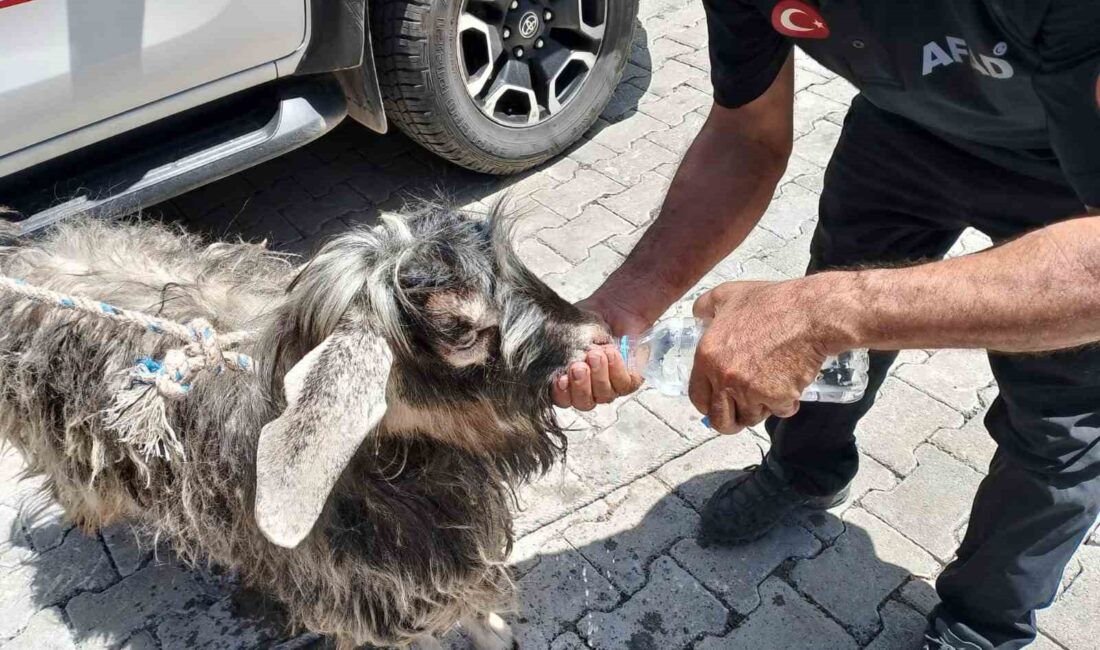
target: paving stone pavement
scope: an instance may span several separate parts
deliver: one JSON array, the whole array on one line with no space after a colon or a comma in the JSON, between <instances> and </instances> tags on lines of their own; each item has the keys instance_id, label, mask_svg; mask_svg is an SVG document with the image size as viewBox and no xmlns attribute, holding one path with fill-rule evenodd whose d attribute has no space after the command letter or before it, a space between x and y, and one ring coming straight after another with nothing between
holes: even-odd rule
<instances>
[{"instance_id":1,"label":"paving stone pavement","mask_svg":"<svg viewBox=\"0 0 1100 650\"><path fill-rule=\"evenodd\" d=\"M514 622L528 650L864 648L902 650L918 647L925 613L937 602L932 581L950 558L968 513L969 499L995 448L981 427L981 416L997 392L982 353L908 351L900 357L877 405L860 425L862 468L850 504L822 513L796 515L761 540L734 550L701 549L693 539L699 511L710 492L736 469L759 461L769 443L758 431L720 438L700 425L688 402L646 391L590 414L561 413L574 425L567 464L521 492L522 508L515 517L519 538L512 559L521 596ZM442 188L472 209L484 209L506 195L519 215L519 255L567 299L582 299L618 265L656 213L678 160L706 117L710 100L703 12L699 0L641 0L640 28L623 83L602 118L568 154L528 174L500 180L444 164L399 135L377 136L348 123L306 148L157 206L149 212L212 235L267 239L281 249L306 255L327 237L401 206L406 197ZM167 548L145 549L124 525L88 535L67 525L58 509L33 497L39 480L17 480L21 461L9 452L0 457L0 647L14 649L304 648L324 644L311 635L287 639L262 598L239 587L231 576L183 567ZM688 297L728 279L787 279L802 273L823 175L853 91L844 81L802 56L798 57L794 155L768 214L743 247L712 271ZM1100 628L1093 612L1100 593L1100 549L1094 536L1072 565L1056 603L1038 617L1043 634L1036 648L1094 649ZM988 245L988 239L971 230L951 254L969 253ZM447 640L450 648L467 647L458 633Z\"/></svg>"}]
</instances>

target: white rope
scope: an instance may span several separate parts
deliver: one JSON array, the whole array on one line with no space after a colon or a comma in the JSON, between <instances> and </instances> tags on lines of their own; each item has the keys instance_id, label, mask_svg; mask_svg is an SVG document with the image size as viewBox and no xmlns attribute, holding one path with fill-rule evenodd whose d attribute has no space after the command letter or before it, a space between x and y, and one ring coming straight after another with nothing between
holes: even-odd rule
<instances>
[{"instance_id":1,"label":"white rope","mask_svg":"<svg viewBox=\"0 0 1100 650\"><path fill-rule=\"evenodd\" d=\"M254 339L254 333L245 331L218 334L207 320L198 318L183 324L86 298L61 293L32 285L23 280L0 276L0 290L54 308L75 311L185 341L186 345L168 350L159 361L147 356L140 359L125 374L125 380L116 392L113 405L104 411L109 427L117 431L121 441L140 447L145 454L166 457L173 454L183 455L182 445L167 420L164 400L177 400L188 394L199 374L206 370L218 375L227 369L254 373L255 365L250 356L231 350L240 344Z\"/></svg>"}]
</instances>

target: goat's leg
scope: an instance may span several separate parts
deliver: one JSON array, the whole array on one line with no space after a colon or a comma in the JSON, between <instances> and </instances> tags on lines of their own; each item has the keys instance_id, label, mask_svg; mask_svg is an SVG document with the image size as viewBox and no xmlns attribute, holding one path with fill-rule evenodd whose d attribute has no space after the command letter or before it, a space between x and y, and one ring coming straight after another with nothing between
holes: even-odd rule
<instances>
[{"instance_id":1,"label":"goat's leg","mask_svg":"<svg viewBox=\"0 0 1100 650\"><path fill-rule=\"evenodd\" d=\"M467 632L471 639L476 650L514 650L520 648L508 623L495 613L489 612L468 618L462 621L462 626Z\"/></svg>"}]
</instances>

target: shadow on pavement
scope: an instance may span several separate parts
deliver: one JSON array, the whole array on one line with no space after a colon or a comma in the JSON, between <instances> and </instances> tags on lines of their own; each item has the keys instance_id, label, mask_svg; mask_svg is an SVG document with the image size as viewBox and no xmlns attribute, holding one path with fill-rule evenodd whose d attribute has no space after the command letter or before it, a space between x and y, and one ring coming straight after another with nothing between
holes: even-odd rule
<instances>
[{"instance_id":1,"label":"shadow on pavement","mask_svg":"<svg viewBox=\"0 0 1100 650\"><path fill-rule=\"evenodd\" d=\"M812 649L860 647L879 635L882 598L909 580L907 598L925 602L936 599L930 587L901 567L879 559L869 531L826 512L814 527L843 526L843 532L826 544L793 520L781 525L759 540L737 548L700 548L695 541L698 503L719 483L735 475L735 470L697 475L670 490L650 475L580 509L576 515L536 530L515 547L512 561L519 589L518 609L510 617L525 649L582 648L580 638L599 650L758 648ZM329 648L332 644L313 635L288 637L280 607L216 569L188 569L163 547L155 554L124 547L125 527L88 536L47 516L40 522L27 513L11 524L12 546L0 549L0 564L8 571L8 584L26 581L28 603L3 603L9 623L22 626L34 610L59 607L72 630L80 647L183 648ZM885 632L874 642L876 650L913 648L923 631L923 620L910 608L892 599L883 613L892 617ZM445 639L450 649L468 647L459 631ZM22 595L9 589L8 598Z\"/></svg>"}]
</instances>

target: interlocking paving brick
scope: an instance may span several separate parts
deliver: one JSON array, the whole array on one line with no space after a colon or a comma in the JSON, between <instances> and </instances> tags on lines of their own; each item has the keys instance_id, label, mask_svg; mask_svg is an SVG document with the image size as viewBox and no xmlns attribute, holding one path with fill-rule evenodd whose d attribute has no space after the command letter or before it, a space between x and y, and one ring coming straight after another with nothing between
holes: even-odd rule
<instances>
[{"instance_id":1,"label":"interlocking paving brick","mask_svg":"<svg viewBox=\"0 0 1100 650\"><path fill-rule=\"evenodd\" d=\"M569 219L579 216L586 205L606 195L615 194L625 189L622 185L593 170L583 169L578 172L572 180L561 184L553 188L536 192L532 195L538 202L559 214Z\"/></svg>"},{"instance_id":2,"label":"interlocking paving brick","mask_svg":"<svg viewBox=\"0 0 1100 650\"><path fill-rule=\"evenodd\" d=\"M517 535L523 535L591 501L598 495L592 494L591 488L583 483L568 466L556 465L545 475L517 489L519 508L515 515L514 527Z\"/></svg>"},{"instance_id":3,"label":"interlocking paving brick","mask_svg":"<svg viewBox=\"0 0 1100 650\"><path fill-rule=\"evenodd\" d=\"M783 524L774 529L758 540L732 547L700 547L695 538L682 540L675 545L670 552L676 561L712 592L717 594L733 610L743 614L748 614L757 608L761 602L757 587L785 561L791 558L804 558L812 556L820 550L822 544L806 530L798 526Z\"/></svg>"},{"instance_id":4,"label":"interlocking paving brick","mask_svg":"<svg viewBox=\"0 0 1100 650\"><path fill-rule=\"evenodd\" d=\"M993 382L993 376L984 350L966 350L948 349L936 351L925 363L918 365L909 365L898 368L895 375L926 393L965 413L973 412L981 406L977 391Z\"/></svg>"},{"instance_id":5,"label":"interlocking paving brick","mask_svg":"<svg viewBox=\"0 0 1100 650\"><path fill-rule=\"evenodd\" d=\"M101 533L108 550L118 572L124 577L133 574L152 555L152 551L149 547L151 541L139 537L139 533L128 524L123 523L103 529Z\"/></svg>"},{"instance_id":6,"label":"interlocking paving brick","mask_svg":"<svg viewBox=\"0 0 1100 650\"><path fill-rule=\"evenodd\" d=\"M519 257L528 268L537 275L543 275L551 273L563 273L569 271L572 267L569 261L542 242L534 239L528 239L519 243L516 247L516 252Z\"/></svg>"},{"instance_id":7,"label":"interlocking paving brick","mask_svg":"<svg viewBox=\"0 0 1100 650\"><path fill-rule=\"evenodd\" d=\"M665 63L668 60L678 56L689 54L694 51L690 48L682 44L667 38L658 37L650 41L648 45L648 57L650 64L649 69L654 70L659 70Z\"/></svg>"},{"instance_id":8,"label":"interlocking paving brick","mask_svg":"<svg viewBox=\"0 0 1100 650\"><path fill-rule=\"evenodd\" d=\"M774 268L785 278L796 278L803 277L810 261L810 244L813 234L808 228L807 231L789 240L777 250L766 255L763 259L765 263ZM791 187L799 187L795 185Z\"/></svg>"},{"instance_id":9,"label":"interlocking paving brick","mask_svg":"<svg viewBox=\"0 0 1100 650\"><path fill-rule=\"evenodd\" d=\"M512 235L515 241L522 241L534 235L539 231L545 228L557 228L569 222L564 217L534 201L529 201L522 207L512 212Z\"/></svg>"},{"instance_id":10,"label":"interlocking paving brick","mask_svg":"<svg viewBox=\"0 0 1100 650\"><path fill-rule=\"evenodd\" d=\"M640 182L645 172L653 170L657 167L677 160L677 156L671 152L647 140L637 140L628 152L597 161L593 164L593 168L628 187Z\"/></svg>"},{"instance_id":11,"label":"interlocking paving brick","mask_svg":"<svg viewBox=\"0 0 1100 650\"><path fill-rule=\"evenodd\" d=\"M80 592L101 589L115 581L117 577L98 540L73 530L59 547L38 554L24 547L8 547L0 557L0 612L5 613L0 619L0 639L12 637L26 626L39 609L61 604Z\"/></svg>"},{"instance_id":12,"label":"interlocking paving brick","mask_svg":"<svg viewBox=\"0 0 1100 650\"><path fill-rule=\"evenodd\" d=\"M973 228L966 228L963 233L952 247L946 254L945 257L950 258L973 253L989 248L993 244L989 236Z\"/></svg>"},{"instance_id":13,"label":"interlocking paving brick","mask_svg":"<svg viewBox=\"0 0 1100 650\"><path fill-rule=\"evenodd\" d=\"M819 171L801 176L795 179L795 183L819 195L822 193L824 186L824 170ZM797 156L792 156L792 158L796 157L801 158Z\"/></svg>"},{"instance_id":14,"label":"interlocking paving brick","mask_svg":"<svg viewBox=\"0 0 1100 650\"><path fill-rule=\"evenodd\" d=\"M580 215L568 223L553 229L544 229L537 234L539 238L562 257L573 263L581 262L588 257L590 248L613 236L628 233L634 230L634 226L602 206L597 204L590 204L584 208Z\"/></svg>"},{"instance_id":15,"label":"interlocking paving brick","mask_svg":"<svg viewBox=\"0 0 1100 650\"><path fill-rule=\"evenodd\" d=\"M824 143L813 140L802 141L806 135L812 132L816 123L823 122L829 127L836 128L836 124L828 118L843 118L847 111L847 106L810 92L802 92L795 95L794 105L793 128L796 139L794 153L802 156L823 168L826 166L822 161L826 162L831 155L833 141L825 140Z\"/></svg>"},{"instance_id":16,"label":"interlocking paving brick","mask_svg":"<svg viewBox=\"0 0 1100 650\"><path fill-rule=\"evenodd\" d=\"M940 601L935 589L933 579L925 578L912 578L898 591L897 596L900 600L926 617Z\"/></svg>"},{"instance_id":17,"label":"interlocking paving brick","mask_svg":"<svg viewBox=\"0 0 1100 650\"><path fill-rule=\"evenodd\" d=\"M675 176L678 169L678 163L664 163L656 168L654 171L658 174L671 181Z\"/></svg>"},{"instance_id":18,"label":"interlocking paving brick","mask_svg":"<svg viewBox=\"0 0 1100 650\"><path fill-rule=\"evenodd\" d=\"M789 184L782 187L782 191L779 197L773 200L760 221L760 226L787 240L797 237L810 229L810 224L815 218L817 214L819 196L796 184Z\"/></svg>"},{"instance_id":19,"label":"interlocking paving brick","mask_svg":"<svg viewBox=\"0 0 1100 650\"><path fill-rule=\"evenodd\" d=\"M616 252L625 257L630 253L644 234L645 228L640 226L629 233L615 236L608 239L605 244Z\"/></svg>"},{"instance_id":20,"label":"interlocking paving brick","mask_svg":"<svg viewBox=\"0 0 1100 650\"><path fill-rule=\"evenodd\" d=\"M925 445L917 449L915 456L920 465L891 492L873 492L863 499L864 507L943 562L950 559L956 547L953 532L968 515L973 497L981 478L978 473L930 445Z\"/></svg>"},{"instance_id":21,"label":"interlocking paving brick","mask_svg":"<svg viewBox=\"0 0 1100 650\"><path fill-rule=\"evenodd\" d=\"M289 204L280 211L300 232L307 236L315 234L330 220L343 217L361 220L373 217L377 212L373 205L345 183L333 187L325 196L302 202Z\"/></svg>"},{"instance_id":22,"label":"interlocking paving brick","mask_svg":"<svg viewBox=\"0 0 1100 650\"><path fill-rule=\"evenodd\" d=\"M646 92L642 89L627 83L621 83L614 91L607 105L601 113L599 117L612 123L617 121L637 110L639 105L639 101Z\"/></svg>"},{"instance_id":23,"label":"interlocking paving brick","mask_svg":"<svg viewBox=\"0 0 1100 650\"><path fill-rule=\"evenodd\" d=\"M577 161L568 157L558 157L541 166L540 171L548 175L559 183L571 180L579 169L580 165Z\"/></svg>"},{"instance_id":24,"label":"interlocking paving brick","mask_svg":"<svg viewBox=\"0 0 1100 650\"><path fill-rule=\"evenodd\" d=\"M862 643L868 642L879 629L878 606L911 575L930 578L939 567L934 558L880 520L855 507L844 514L846 529L835 543L815 558L799 562L792 571L790 577L793 584L853 632Z\"/></svg>"},{"instance_id":25,"label":"interlocking paving brick","mask_svg":"<svg viewBox=\"0 0 1100 650\"><path fill-rule=\"evenodd\" d=\"M810 90L810 92L826 97L842 104L847 105L858 94L858 90L849 82L845 79L841 77L835 77L827 82L813 86Z\"/></svg>"},{"instance_id":26,"label":"interlocking paving brick","mask_svg":"<svg viewBox=\"0 0 1100 650\"><path fill-rule=\"evenodd\" d=\"M608 275L622 263L623 257L607 246L601 244L591 248L587 259L576 266L570 271L558 274L549 274L542 279L564 299L573 302L577 302L587 297L601 285Z\"/></svg>"},{"instance_id":27,"label":"interlocking paving brick","mask_svg":"<svg viewBox=\"0 0 1100 650\"><path fill-rule=\"evenodd\" d=\"M930 439L931 443L967 464L975 470L983 474L987 473L990 461L997 448L996 444L983 424L984 411L971 417L962 428L954 429L942 429L936 432Z\"/></svg>"},{"instance_id":28,"label":"interlocking paving brick","mask_svg":"<svg viewBox=\"0 0 1100 650\"><path fill-rule=\"evenodd\" d=\"M593 613L578 625L591 647L603 650L637 650L641 648L681 648L701 633L713 634L724 630L728 615L727 610L690 575L667 556L662 556L651 564L649 581L644 588L611 613Z\"/></svg>"},{"instance_id":29,"label":"interlocking paving brick","mask_svg":"<svg viewBox=\"0 0 1100 650\"><path fill-rule=\"evenodd\" d=\"M627 152L634 141L649 134L668 129L666 125L655 119L639 112L635 112L626 118L614 124L610 124L605 121L598 122L589 132L588 137L593 141L619 153Z\"/></svg>"},{"instance_id":30,"label":"interlocking paving brick","mask_svg":"<svg viewBox=\"0 0 1100 650\"><path fill-rule=\"evenodd\" d=\"M943 428L956 428L964 424L962 415L905 383L889 377L884 383L879 393L875 405L857 426L857 440L862 450L899 474L906 475L917 466L913 451L936 431Z\"/></svg>"},{"instance_id":31,"label":"interlocking paving brick","mask_svg":"<svg viewBox=\"0 0 1100 650\"><path fill-rule=\"evenodd\" d=\"M830 80L814 72L796 65L795 70L795 92L797 93L813 85L826 83Z\"/></svg>"},{"instance_id":32,"label":"interlocking paving brick","mask_svg":"<svg viewBox=\"0 0 1100 650\"><path fill-rule=\"evenodd\" d=\"M6 650L72 650L76 648L72 633L65 624L61 610L54 608L48 608L40 611L33 616L20 634L0 644Z\"/></svg>"},{"instance_id":33,"label":"interlocking paving brick","mask_svg":"<svg viewBox=\"0 0 1100 650\"><path fill-rule=\"evenodd\" d=\"M63 510L56 502L49 500L44 495L40 495L36 498L24 502L21 514L22 522L30 537L33 547L40 552L46 551L57 547L63 542L67 533L73 529L73 525L67 518Z\"/></svg>"},{"instance_id":34,"label":"interlocking paving brick","mask_svg":"<svg viewBox=\"0 0 1100 650\"><path fill-rule=\"evenodd\" d=\"M761 606L728 635L720 638L710 637L696 645L696 650L726 650L732 648L772 648L788 650L853 650L858 647L853 639L838 625L824 616L787 585L777 578L771 577L760 586Z\"/></svg>"},{"instance_id":35,"label":"interlocking paving brick","mask_svg":"<svg viewBox=\"0 0 1100 650\"><path fill-rule=\"evenodd\" d=\"M347 181L356 191L378 206L393 197L403 188L415 179L426 176L426 166L411 155L403 155L386 166L376 165L366 165L356 171Z\"/></svg>"},{"instance_id":36,"label":"interlocking paving brick","mask_svg":"<svg viewBox=\"0 0 1100 650\"><path fill-rule=\"evenodd\" d=\"M588 650L583 641L573 632L567 632L556 638L550 646L550 650Z\"/></svg>"},{"instance_id":37,"label":"interlocking paving brick","mask_svg":"<svg viewBox=\"0 0 1100 650\"><path fill-rule=\"evenodd\" d=\"M554 639L562 630L563 626L576 620L587 611L600 610L611 610L622 597L611 583L577 551L570 549L555 551L544 556L537 565L517 582L519 601L518 623L526 628L526 635L537 635L545 639Z\"/></svg>"},{"instance_id":38,"label":"interlocking paving brick","mask_svg":"<svg viewBox=\"0 0 1100 650\"><path fill-rule=\"evenodd\" d=\"M644 586L646 578L645 567L654 558L670 546L676 539L694 534L699 517L676 496L669 494L664 485L650 477L644 477L610 494L599 503L593 505L603 513L573 524L563 531L564 538L581 553L624 593L633 593Z\"/></svg>"},{"instance_id":39,"label":"interlocking paving brick","mask_svg":"<svg viewBox=\"0 0 1100 650\"><path fill-rule=\"evenodd\" d=\"M859 456L859 469L849 488L849 497L844 503L824 511L806 510L798 512L794 519L805 527L821 540L831 544L845 529L845 525L839 517L871 491L887 491L897 485L897 478L889 469L863 453Z\"/></svg>"},{"instance_id":40,"label":"interlocking paving brick","mask_svg":"<svg viewBox=\"0 0 1100 650\"><path fill-rule=\"evenodd\" d=\"M321 197L327 195L337 186L359 173L365 168L369 167L369 163L356 151L346 151L327 163L317 164L297 169L291 175L297 183L311 195L315 197ZM282 181L285 177L263 185L268 187Z\"/></svg>"},{"instance_id":41,"label":"interlocking paving brick","mask_svg":"<svg viewBox=\"0 0 1100 650\"><path fill-rule=\"evenodd\" d=\"M90 637L105 640L126 638L133 631L177 613L198 611L195 606L212 604L211 588L196 574L176 564L161 564L140 570L124 581L120 582L101 592L80 594L70 600L65 609L73 627L80 638Z\"/></svg>"},{"instance_id":42,"label":"interlocking paving brick","mask_svg":"<svg viewBox=\"0 0 1100 650\"><path fill-rule=\"evenodd\" d=\"M628 61L624 67L620 83L631 83L645 91L649 84L649 79L651 75L651 71L647 68L643 68L633 63Z\"/></svg>"},{"instance_id":43,"label":"interlocking paving brick","mask_svg":"<svg viewBox=\"0 0 1100 650\"><path fill-rule=\"evenodd\" d=\"M668 180L652 172L646 172L641 177L639 181L628 189L613 196L601 199L600 204L608 208L619 216L633 224L639 226L648 224L656 216L659 211L668 187Z\"/></svg>"},{"instance_id":44,"label":"interlocking paving brick","mask_svg":"<svg viewBox=\"0 0 1100 650\"><path fill-rule=\"evenodd\" d=\"M514 210L525 210L532 201L528 198L537 192L555 187L560 183L547 174L530 171L523 174L511 177L500 177L496 182L481 198L482 202L492 205L502 200Z\"/></svg>"},{"instance_id":45,"label":"interlocking paving brick","mask_svg":"<svg viewBox=\"0 0 1100 650\"><path fill-rule=\"evenodd\" d=\"M776 196L782 195L783 188L788 183L793 182L810 175L819 174L823 172L822 168L811 162L797 155L790 156L784 173L777 185L776 192ZM817 216L816 205L813 211L813 216ZM814 193L820 193L820 190Z\"/></svg>"},{"instance_id":46,"label":"interlocking paving brick","mask_svg":"<svg viewBox=\"0 0 1100 650\"><path fill-rule=\"evenodd\" d=\"M838 75L827 68L823 66L803 51L797 48L794 50L795 58L795 65L799 68L812 72L828 79L836 78Z\"/></svg>"},{"instance_id":47,"label":"interlocking paving brick","mask_svg":"<svg viewBox=\"0 0 1100 650\"><path fill-rule=\"evenodd\" d=\"M923 640L927 623L924 615L901 603L892 600L885 603L880 612L883 626L882 632L864 650L893 650L913 648L918 648Z\"/></svg>"},{"instance_id":48,"label":"interlocking paving brick","mask_svg":"<svg viewBox=\"0 0 1100 650\"><path fill-rule=\"evenodd\" d=\"M516 577L524 576L539 564L544 557L549 557L555 554L574 550L561 533L576 523L594 520L606 514L606 502L598 500L566 516L522 536L516 540L507 562Z\"/></svg>"},{"instance_id":49,"label":"interlocking paving brick","mask_svg":"<svg viewBox=\"0 0 1100 650\"><path fill-rule=\"evenodd\" d=\"M638 110L657 119L670 126L675 126L683 123L685 116L700 108L709 106L712 102L710 96L688 85L681 85L671 92L662 97L654 96L642 101L638 106Z\"/></svg>"},{"instance_id":50,"label":"interlocking paving brick","mask_svg":"<svg viewBox=\"0 0 1100 650\"><path fill-rule=\"evenodd\" d=\"M807 133L796 140L794 147L797 154L822 168L826 167L840 135L841 130L839 126L828 121L817 121Z\"/></svg>"},{"instance_id":51,"label":"interlocking paving brick","mask_svg":"<svg viewBox=\"0 0 1100 650\"><path fill-rule=\"evenodd\" d=\"M654 389L645 389L639 393L637 400L648 409L687 438L700 441L707 440L716 436L716 432L702 424L702 417L697 411L686 396L671 396L665 395Z\"/></svg>"},{"instance_id":52,"label":"interlocking paving brick","mask_svg":"<svg viewBox=\"0 0 1100 650\"><path fill-rule=\"evenodd\" d=\"M691 51L686 54L682 54L676 57L676 60L680 61L705 72L710 72L710 61L708 48ZM707 90L704 88L698 88L701 90Z\"/></svg>"},{"instance_id":53,"label":"interlocking paving brick","mask_svg":"<svg viewBox=\"0 0 1100 650\"><path fill-rule=\"evenodd\" d=\"M636 78L630 82L634 85L644 89L648 95L664 97L683 85L693 82L704 84L709 88L710 82L707 73L699 69L676 60L669 60L659 68L653 71L649 78Z\"/></svg>"},{"instance_id":54,"label":"interlocking paving brick","mask_svg":"<svg viewBox=\"0 0 1100 650\"><path fill-rule=\"evenodd\" d=\"M235 610L231 598L226 597L204 610L186 612L182 614L168 617L156 627L156 635L163 650L246 650L268 646L284 632L280 626L271 621L242 615Z\"/></svg>"},{"instance_id":55,"label":"interlocking paving brick","mask_svg":"<svg viewBox=\"0 0 1100 650\"><path fill-rule=\"evenodd\" d=\"M568 150L567 156L584 166L594 165L598 162L612 158L618 155L617 152L605 146L590 140L582 140Z\"/></svg>"},{"instance_id":56,"label":"interlocking paving brick","mask_svg":"<svg viewBox=\"0 0 1100 650\"><path fill-rule=\"evenodd\" d=\"M1040 611L1038 615L1039 627L1049 637L1070 650L1083 650L1096 647L1096 641L1100 636L1100 619L1096 615L1096 604L1100 598L1100 549L1090 546L1082 546L1076 554L1082 565L1082 571L1059 599L1056 606L1050 609Z\"/></svg>"},{"instance_id":57,"label":"interlocking paving brick","mask_svg":"<svg viewBox=\"0 0 1100 650\"><path fill-rule=\"evenodd\" d=\"M790 279L796 276L782 272L761 259L751 259L742 264L740 273L737 279L746 280L779 281Z\"/></svg>"},{"instance_id":58,"label":"interlocking paving brick","mask_svg":"<svg viewBox=\"0 0 1100 650\"><path fill-rule=\"evenodd\" d=\"M665 462L690 448L689 442L680 436L636 402L628 402L619 411L619 416L614 426L573 446L570 455L570 467L580 476L583 481L601 493L605 493L659 467Z\"/></svg>"},{"instance_id":59,"label":"interlocking paving brick","mask_svg":"<svg viewBox=\"0 0 1100 650\"><path fill-rule=\"evenodd\" d=\"M240 201L253 195L257 190L241 175L232 175L191 191L172 200L174 205L188 216L200 216L228 203L234 203L239 205Z\"/></svg>"},{"instance_id":60,"label":"interlocking paving brick","mask_svg":"<svg viewBox=\"0 0 1100 650\"><path fill-rule=\"evenodd\" d=\"M685 116L684 122L675 127L650 133L645 137L651 141L678 155L683 155L694 139L706 118L695 113Z\"/></svg>"},{"instance_id":61,"label":"interlocking paving brick","mask_svg":"<svg viewBox=\"0 0 1100 650\"><path fill-rule=\"evenodd\" d=\"M693 49L703 48L707 46L707 31L704 24L696 24L695 25L687 26L669 31L667 37L675 41L685 45Z\"/></svg>"}]
</instances>

